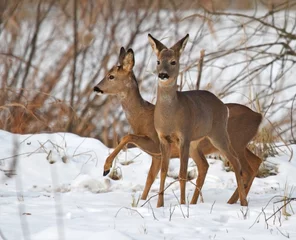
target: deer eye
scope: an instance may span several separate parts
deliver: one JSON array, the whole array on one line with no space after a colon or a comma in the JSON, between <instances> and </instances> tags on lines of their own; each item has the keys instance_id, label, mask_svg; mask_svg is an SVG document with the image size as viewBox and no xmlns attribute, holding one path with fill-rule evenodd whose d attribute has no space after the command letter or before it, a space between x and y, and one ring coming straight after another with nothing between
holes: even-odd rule
<instances>
[{"instance_id":1,"label":"deer eye","mask_svg":"<svg viewBox=\"0 0 296 240\"><path fill-rule=\"evenodd\" d=\"M157 61L157 65L160 65L160 61Z\"/></svg>"},{"instance_id":2,"label":"deer eye","mask_svg":"<svg viewBox=\"0 0 296 240\"><path fill-rule=\"evenodd\" d=\"M176 65L176 61L171 61L171 65Z\"/></svg>"},{"instance_id":3,"label":"deer eye","mask_svg":"<svg viewBox=\"0 0 296 240\"><path fill-rule=\"evenodd\" d=\"M111 79L111 80L115 78L113 75L109 75L109 79Z\"/></svg>"}]
</instances>

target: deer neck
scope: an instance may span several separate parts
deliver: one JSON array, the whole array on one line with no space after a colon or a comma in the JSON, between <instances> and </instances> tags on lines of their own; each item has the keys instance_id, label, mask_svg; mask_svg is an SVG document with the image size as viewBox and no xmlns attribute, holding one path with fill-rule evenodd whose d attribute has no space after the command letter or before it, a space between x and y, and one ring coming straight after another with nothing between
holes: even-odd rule
<instances>
[{"instance_id":1,"label":"deer neck","mask_svg":"<svg viewBox=\"0 0 296 240\"><path fill-rule=\"evenodd\" d=\"M177 86L176 84L171 86L164 86L160 84L158 84L157 97L156 106L155 104L154 121L155 127L157 132L160 132L165 135L169 135L172 133L174 126L170 124L168 124L168 121L172 121L176 116L176 112L178 111L178 104Z\"/></svg>"},{"instance_id":2,"label":"deer neck","mask_svg":"<svg viewBox=\"0 0 296 240\"><path fill-rule=\"evenodd\" d=\"M156 105L160 106L164 105L166 106L170 105L174 106L178 102L177 95L177 88L178 88L177 84L175 84L168 86L164 86L160 84L158 84L157 97L157 101Z\"/></svg>"},{"instance_id":3,"label":"deer neck","mask_svg":"<svg viewBox=\"0 0 296 240\"><path fill-rule=\"evenodd\" d=\"M126 92L119 97L123 110L129 122L131 119L133 119L140 113L141 113L144 107L145 102L141 95L137 86L132 86L134 87L129 88Z\"/></svg>"}]
</instances>

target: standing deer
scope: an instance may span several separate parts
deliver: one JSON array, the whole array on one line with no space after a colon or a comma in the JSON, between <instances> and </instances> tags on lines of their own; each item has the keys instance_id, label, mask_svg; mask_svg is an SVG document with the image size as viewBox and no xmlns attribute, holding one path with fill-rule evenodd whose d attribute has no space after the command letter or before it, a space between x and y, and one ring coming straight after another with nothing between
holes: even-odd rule
<instances>
[{"instance_id":1,"label":"standing deer","mask_svg":"<svg viewBox=\"0 0 296 240\"><path fill-rule=\"evenodd\" d=\"M160 169L161 158L158 137L154 125L154 110L155 106L145 100L141 97L136 79L133 72L134 60L134 54L130 48L126 53L123 47L121 48L118 61L119 65L116 65L110 69L104 78L94 87L94 91L100 94L105 94L116 95L120 101L123 107L125 113L134 133L126 135L106 160L104 167L104 176L108 174L116 156L123 147L128 143L132 143L140 148L152 156L152 163L147 178L144 190L141 198L145 200L154 181ZM253 180L256 175L262 160L252 153L246 146L256 134L261 121L261 115L242 105L236 104L226 104L229 109L230 117L229 115L228 130L231 141L234 140L232 145L238 155L244 155L239 158L247 162L252 166L251 181L249 182L247 192L248 192ZM207 172L208 166L207 160L205 159L204 154L208 154L218 151L208 139L203 139L200 143L191 156L197 164L198 170L197 187L194 193L191 203L194 204L198 201L199 191L202 187ZM172 145L172 157L179 157L179 152L176 145ZM233 203L237 201L239 196L237 189L228 202Z\"/></svg>"},{"instance_id":2,"label":"standing deer","mask_svg":"<svg viewBox=\"0 0 296 240\"><path fill-rule=\"evenodd\" d=\"M192 150L197 148L200 141L206 137L220 152L232 164L236 177L240 202L242 206L247 206L246 189L251 178L250 174L252 170L248 163L242 164L239 161L236 154L231 146L229 137L227 132L228 108L213 94L207 91L198 90L181 92L177 91L177 79L179 72L179 62L180 56L184 49L189 37L188 34L174 45L170 49L149 34L148 39L157 57L158 88L154 116L154 123L156 131L160 141L161 157L161 169L159 193L157 207L164 206L164 191L165 181L168 169L169 161L171 154L171 142L178 145L180 157L180 170L179 174L181 194L180 204L185 204L185 198L186 178L188 165L189 151L191 155L199 155Z\"/></svg>"}]
</instances>

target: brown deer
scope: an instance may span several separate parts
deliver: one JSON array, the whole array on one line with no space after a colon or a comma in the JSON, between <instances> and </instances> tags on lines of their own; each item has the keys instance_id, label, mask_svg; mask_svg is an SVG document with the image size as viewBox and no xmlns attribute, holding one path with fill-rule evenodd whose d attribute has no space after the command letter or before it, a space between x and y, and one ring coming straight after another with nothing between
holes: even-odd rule
<instances>
[{"instance_id":1,"label":"brown deer","mask_svg":"<svg viewBox=\"0 0 296 240\"><path fill-rule=\"evenodd\" d=\"M131 49L126 53L122 47L119 56L119 64L111 68L99 84L94 87L94 91L100 94L107 94L116 95L121 103L134 133L126 135L106 160L104 167L104 176L108 174L116 156L127 143L132 143L140 148L152 156L152 163L147 178L144 190L141 198L145 200L154 181L160 169L160 150L158 137L154 125L154 105L144 100L140 94L137 81L132 70L134 65L134 55ZM261 160L248 149L246 147L249 142L256 135L261 119L261 115L242 105L236 104L227 104L230 114L229 119L228 130L231 140L235 139L233 146L238 155L243 155L242 159L249 162L253 170L251 174L252 180L249 182L247 192L251 186L253 180L257 173ZM198 172L197 187L193 196L191 203L194 204L198 201L199 191L202 187L207 172L208 166L207 162L203 154L209 154L217 151L211 143L205 138L199 145L192 157L193 157L198 167ZM238 199L238 190L235 191L228 203L235 203ZM172 145L172 157L178 157L179 153L176 145Z\"/></svg>"},{"instance_id":2,"label":"brown deer","mask_svg":"<svg viewBox=\"0 0 296 240\"><path fill-rule=\"evenodd\" d=\"M207 138L232 165L236 176L240 201L242 206L247 206L246 192L251 176L252 169L247 161L240 162L231 145L227 130L227 126L229 111L226 105L213 94L207 91L198 90L181 92L177 91L177 79L179 72L179 62L180 56L184 49L189 37L188 34L174 45L170 49L149 34L148 39L157 57L158 88L157 93L157 97L154 114L154 125L160 141L161 157L161 169L159 193L157 207L164 206L164 191L165 181L168 169L169 160L171 155L171 142L178 145L180 157L180 170L179 175L181 196L180 203L185 204L185 198L186 178L188 165L189 151L191 156L200 155L194 151L202 139ZM205 161L203 160L201 165L205 166Z\"/></svg>"}]
</instances>

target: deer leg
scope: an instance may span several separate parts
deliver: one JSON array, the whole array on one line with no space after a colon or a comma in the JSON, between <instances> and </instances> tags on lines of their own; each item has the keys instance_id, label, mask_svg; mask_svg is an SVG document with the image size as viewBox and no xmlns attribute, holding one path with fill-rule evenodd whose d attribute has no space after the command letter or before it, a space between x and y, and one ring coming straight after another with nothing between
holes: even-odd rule
<instances>
[{"instance_id":1,"label":"deer leg","mask_svg":"<svg viewBox=\"0 0 296 240\"><path fill-rule=\"evenodd\" d=\"M245 149L244 149L241 151L236 150L236 153L241 165L241 167L244 172L243 178L246 195L247 197L247 190L251 180L253 174L253 170L250 166L246 158L245 153ZM231 204L237 202L238 198L238 189L237 189L227 202ZM237 191L237 195L236 193Z\"/></svg>"},{"instance_id":2,"label":"deer leg","mask_svg":"<svg viewBox=\"0 0 296 240\"><path fill-rule=\"evenodd\" d=\"M229 160L233 167L235 174L238 187L239 196L240 200L242 206L247 206L248 204L246 198L245 185L243 181L243 177L244 173L241 167L241 165L238 159L231 153L230 148L231 147L225 148L226 150L226 151L223 149L219 149L222 154ZM230 204L232 204L232 202L227 202Z\"/></svg>"},{"instance_id":3,"label":"deer leg","mask_svg":"<svg viewBox=\"0 0 296 240\"><path fill-rule=\"evenodd\" d=\"M144 151L151 155L157 155L160 157L159 145L146 136L135 135L133 134L129 134L125 136L124 136L118 145L114 150L107 158L104 165L104 170L103 175L106 176L110 171L110 169L114 160L117 155L123 148L127 143L131 143L137 146L143 150Z\"/></svg>"},{"instance_id":4,"label":"deer leg","mask_svg":"<svg viewBox=\"0 0 296 240\"><path fill-rule=\"evenodd\" d=\"M147 197L151 187L160 169L161 164L161 160L159 158L153 157L152 156L152 160L150 168L146 181L145 187L141 197L142 200L146 200Z\"/></svg>"},{"instance_id":5,"label":"deer leg","mask_svg":"<svg viewBox=\"0 0 296 240\"><path fill-rule=\"evenodd\" d=\"M249 164L253 171L253 173L250 180L249 184L246 190L247 195L250 189L254 179L258 173L259 168L262 162L262 160L256 155L247 148L245 150L245 155L247 159Z\"/></svg>"},{"instance_id":6,"label":"deer leg","mask_svg":"<svg viewBox=\"0 0 296 240\"><path fill-rule=\"evenodd\" d=\"M168 170L169 161L170 157L171 147L169 143L166 139L160 137L160 141L161 157L161 165L160 184L159 193L158 198L157 207L161 207L164 206L164 195L165 181Z\"/></svg>"},{"instance_id":7,"label":"deer leg","mask_svg":"<svg viewBox=\"0 0 296 240\"><path fill-rule=\"evenodd\" d=\"M187 173L188 167L189 149L190 143L187 141L183 141L185 142L180 141L180 147L179 145L180 153L180 168L179 175L180 187L181 197L180 202L181 204L185 204L186 202L186 195L185 197L186 191Z\"/></svg>"},{"instance_id":8,"label":"deer leg","mask_svg":"<svg viewBox=\"0 0 296 240\"><path fill-rule=\"evenodd\" d=\"M247 148L245 148L245 155L248 162L248 163L252 169L251 177L249 180L246 190L246 195L249 193L251 186L257 174L262 161L258 156L253 153ZM231 197L228 202L233 202L233 203L238 201L239 196L238 191L238 187Z\"/></svg>"},{"instance_id":9,"label":"deer leg","mask_svg":"<svg viewBox=\"0 0 296 240\"><path fill-rule=\"evenodd\" d=\"M196 187L192 198L190 204L196 204L198 199L205 180L206 175L209 167L209 165L203 153L197 148L190 148L190 155L196 164L198 171L198 176L196 182Z\"/></svg>"},{"instance_id":10,"label":"deer leg","mask_svg":"<svg viewBox=\"0 0 296 240\"><path fill-rule=\"evenodd\" d=\"M243 180L243 174L245 177L245 171L242 167L235 153L230 144L229 138L227 132L222 128L214 130L215 135L211 136L210 139L212 143L220 152L225 158L229 160L233 167L235 174L238 187L239 196L240 200L242 206L246 206L248 205L246 197L245 188L245 186ZM232 204L232 201L227 203Z\"/></svg>"}]
</instances>

